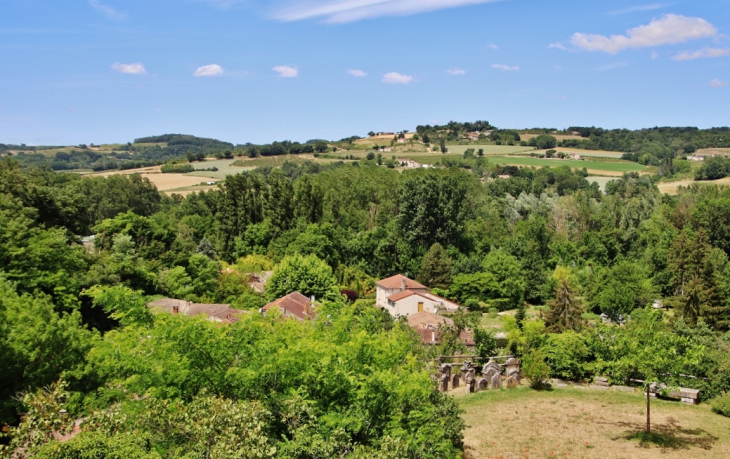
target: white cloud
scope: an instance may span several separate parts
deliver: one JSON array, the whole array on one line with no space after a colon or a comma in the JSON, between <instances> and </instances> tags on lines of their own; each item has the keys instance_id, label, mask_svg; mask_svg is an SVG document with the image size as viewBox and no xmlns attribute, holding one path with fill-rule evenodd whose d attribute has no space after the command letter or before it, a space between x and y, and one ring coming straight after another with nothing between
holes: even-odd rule
<instances>
[{"instance_id":1,"label":"white cloud","mask_svg":"<svg viewBox=\"0 0 730 459\"><path fill-rule=\"evenodd\" d=\"M382 81L389 84L409 84L414 81L414 77L409 75L405 75L395 72L391 72L384 75Z\"/></svg>"},{"instance_id":2,"label":"white cloud","mask_svg":"<svg viewBox=\"0 0 730 459\"><path fill-rule=\"evenodd\" d=\"M595 70L600 71L608 71L628 66L630 64L627 62L614 62L616 63L612 63L601 66L595 68Z\"/></svg>"},{"instance_id":3,"label":"white cloud","mask_svg":"<svg viewBox=\"0 0 730 459\"><path fill-rule=\"evenodd\" d=\"M223 75L224 69L220 65L214 64L198 67L192 76L199 77L214 77Z\"/></svg>"},{"instance_id":4,"label":"white cloud","mask_svg":"<svg viewBox=\"0 0 730 459\"><path fill-rule=\"evenodd\" d=\"M711 58L722 57L730 55L730 48L714 48L706 47L700 50L692 52L687 51L679 53L672 58L673 60L678 61L693 60L703 58Z\"/></svg>"},{"instance_id":5,"label":"white cloud","mask_svg":"<svg viewBox=\"0 0 730 459\"><path fill-rule=\"evenodd\" d=\"M563 68L557 65L553 65L552 68L556 70L561 71L563 70Z\"/></svg>"},{"instance_id":6,"label":"white cloud","mask_svg":"<svg viewBox=\"0 0 730 459\"><path fill-rule=\"evenodd\" d=\"M651 59L655 60L659 58L660 54L658 52L654 51L652 51L652 53L650 55Z\"/></svg>"},{"instance_id":7,"label":"white cloud","mask_svg":"<svg viewBox=\"0 0 730 459\"><path fill-rule=\"evenodd\" d=\"M285 66L275 66L272 70L278 73L280 77L287 78L293 78L298 76L299 71L296 67L289 66L283 65Z\"/></svg>"},{"instance_id":8,"label":"white cloud","mask_svg":"<svg viewBox=\"0 0 730 459\"><path fill-rule=\"evenodd\" d=\"M467 73L466 70L461 69L457 68L454 68L446 70L446 73L453 76L458 76L463 75Z\"/></svg>"},{"instance_id":9,"label":"white cloud","mask_svg":"<svg viewBox=\"0 0 730 459\"><path fill-rule=\"evenodd\" d=\"M323 0L319 1L293 0L286 0L284 6L276 8L270 13L271 17L283 21L295 21L311 19L322 19L328 23L344 23L384 16L404 16L443 9L496 2L501 0Z\"/></svg>"},{"instance_id":10,"label":"white cloud","mask_svg":"<svg viewBox=\"0 0 730 459\"><path fill-rule=\"evenodd\" d=\"M680 15L668 14L647 24L628 30L625 35L613 35L609 37L604 35L576 33L570 39L572 44L580 48L590 51L601 51L611 54L615 54L623 50L658 46L668 44L676 44L698 39L717 36L718 31L714 26L702 18L690 17Z\"/></svg>"},{"instance_id":11,"label":"white cloud","mask_svg":"<svg viewBox=\"0 0 730 459\"><path fill-rule=\"evenodd\" d=\"M146 74L147 72L143 64L141 63L124 64L120 63L114 63L111 67L112 69L121 73L130 74Z\"/></svg>"},{"instance_id":12,"label":"white cloud","mask_svg":"<svg viewBox=\"0 0 730 459\"><path fill-rule=\"evenodd\" d=\"M715 88L725 87L730 86L730 82L725 82L718 79L714 79L709 82L709 86Z\"/></svg>"},{"instance_id":13,"label":"white cloud","mask_svg":"<svg viewBox=\"0 0 730 459\"><path fill-rule=\"evenodd\" d=\"M494 64L493 63L492 68L504 71L517 71L521 68L518 66L510 66L502 64Z\"/></svg>"},{"instance_id":14,"label":"white cloud","mask_svg":"<svg viewBox=\"0 0 730 459\"><path fill-rule=\"evenodd\" d=\"M487 45L487 48L494 50L498 50L499 48L499 46L495 44L491 43Z\"/></svg>"},{"instance_id":15,"label":"white cloud","mask_svg":"<svg viewBox=\"0 0 730 459\"><path fill-rule=\"evenodd\" d=\"M101 3L99 0L88 0L89 5L98 12L110 19L117 20L123 20L127 19L127 15L118 11L112 7Z\"/></svg>"},{"instance_id":16,"label":"white cloud","mask_svg":"<svg viewBox=\"0 0 730 459\"><path fill-rule=\"evenodd\" d=\"M612 11L607 13L609 15L618 15L631 13L638 12L649 11L661 9L669 6L665 4L648 4L646 5L639 5L619 10Z\"/></svg>"},{"instance_id":17,"label":"white cloud","mask_svg":"<svg viewBox=\"0 0 730 459\"><path fill-rule=\"evenodd\" d=\"M548 46L549 49L555 49L566 50L566 48L563 44L558 42L559 43L550 43Z\"/></svg>"},{"instance_id":18,"label":"white cloud","mask_svg":"<svg viewBox=\"0 0 730 459\"><path fill-rule=\"evenodd\" d=\"M358 77L366 77L367 75L367 73L361 70L353 69L348 69L347 72L348 73L353 76Z\"/></svg>"}]
</instances>

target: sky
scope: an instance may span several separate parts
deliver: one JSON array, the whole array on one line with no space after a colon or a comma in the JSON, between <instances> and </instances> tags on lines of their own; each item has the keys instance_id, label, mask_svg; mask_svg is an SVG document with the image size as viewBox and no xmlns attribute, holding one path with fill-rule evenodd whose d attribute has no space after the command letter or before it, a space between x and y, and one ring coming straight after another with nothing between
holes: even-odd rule
<instances>
[{"instance_id":1,"label":"sky","mask_svg":"<svg viewBox=\"0 0 730 459\"><path fill-rule=\"evenodd\" d=\"M449 0L0 0L0 144L61 145L116 143L164 133L183 133L240 143L265 143L277 140L339 139L372 131L414 130L417 125L482 120L502 128L592 126L633 129L657 126L695 126L703 128L730 125L730 0L646 2L627 1Z\"/></svg>"}]
</instances>

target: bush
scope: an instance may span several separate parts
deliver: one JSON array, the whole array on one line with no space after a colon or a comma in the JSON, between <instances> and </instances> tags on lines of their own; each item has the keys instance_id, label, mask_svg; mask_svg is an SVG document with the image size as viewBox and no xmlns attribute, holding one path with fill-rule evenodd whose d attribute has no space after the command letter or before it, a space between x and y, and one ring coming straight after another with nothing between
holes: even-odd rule
<instances>
[{"instance_id":1,"label":"bush","mask_svg":"<svg viewBox=\"0 0 730 459\"><path fill-rule=\"evenodd\" d=\"M195 171L194 165L189 164L167 164L163 165L160 169L162 173L187 173Z\"/></svg>"},{"instance_id":2,"label":"bush","mask_svg":"<svg viewBox=\"0 0 730 459\"><path fill-rule=\"evenodd\" d=\"M730 392L728 392L711 400L710 404L714 412L727 417L730 417Z\"/></svg>"},{"instance_id":3,"label":"bush","mask_svg":"<svg viewBox=\"0 0 730 459\"><path fill-rule=\"evenodd\" d=\"M550 369L551 376L574 381L579 381L587 378L588 372L586 364L590 359L590 351L585 336L574 331L567 331L560 334L550 334L540 348Z\"/></svg>"},{"instance_id":4,"label":"bush","mask_svg":"<svg viewBox=\"0 0 730 459\"><path fill-rule=\"evenodd\" d=\"M478 299L472 298L468 298L464 304L464 306L470 311L476 311L480 310L480 303Z\"/></svg>"},{"instance_id":5,"label":"bush","mask_svg":"<svg viewBox=\"0 0 730 459\"><path fill-rule=\"evenodd\" d=\"M522 375L529 379L531 388L538 389L543 388L550 375L550 368L545 361L543 354L540 351L534 350L523 356L522 367Z\"/></svg>"},{"instance_id":6,"label":"bush","mask_svg":"<svg viewBox=\"0 0 730 459\"><path fill-rule=\"evenodd\" d=\"M489 317L493 319L497 317L498 317L499 310L497 308L491 307L493 308L489 308Z\"/></svg>"}]
</instances>

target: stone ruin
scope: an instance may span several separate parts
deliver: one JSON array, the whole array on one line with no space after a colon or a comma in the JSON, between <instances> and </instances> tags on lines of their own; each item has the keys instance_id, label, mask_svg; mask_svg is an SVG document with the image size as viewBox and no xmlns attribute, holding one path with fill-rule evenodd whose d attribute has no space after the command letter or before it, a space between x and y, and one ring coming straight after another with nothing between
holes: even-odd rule
<instances>
[{"instance_id":1,"label":"stone ruin","mask_svg":"<svg viewBox=\"0 0 730 459\"><path fill-rule=\"evenodd\" d=\"M507 388L512 388L516 387L520 384L521 376L520 369L521 365L520 361L514 358L509 358L504 365L497 364L492 358L482 367L480 376L476 376L476 370L471 361L466 361L462 366L460 375L452 372L452 364L440 364L437 378L440 391L444 392L458 388L463 381L467 393L473 393L478 391L502 389L503 381L502 371L504 370L504 378Z\"/></svg>"}]
</instances>

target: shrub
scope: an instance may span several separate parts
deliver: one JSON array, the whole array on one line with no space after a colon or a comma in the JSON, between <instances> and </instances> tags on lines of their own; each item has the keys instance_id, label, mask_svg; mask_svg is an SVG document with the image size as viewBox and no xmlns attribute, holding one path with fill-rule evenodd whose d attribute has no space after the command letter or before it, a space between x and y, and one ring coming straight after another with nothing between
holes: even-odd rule
<instances>
[{"instance_id":1,"label":"shrub","mask_svg":"<svg viewBox=\"0 0 730 459\"><path fill-rule=\"evenodd\" d=\"M497 317L498 317L499 310L497 308L491 307L493 308L489 308L489 317L493 319Z\"/></svg>"},{"instance_id":2,"label":"shrub","mask_svg":"<svg viewBox=\"0 0 730 459\"><path fill-rule=\"evenodd\" d=\"M195 171L195 167L188 163L189 164L167 164L163 165L160 169L162 173L187 173Z\"/></svg>"},{"instance_id":3,"label":"shrub","mask_svg":"<svg viewBox=\"0 0 730 459\"><path fill-rule=\"evenodd\" d=\"M537 350L532 350L523 357L522 366L522 375L529 379L531 388L538 389L543 387L550 375L550 368L545 361L543 354Z\"/></svg>"},{"instance_id":4,"label":"shrub","mask_svg":"<svg viewBox=\"0 0 730 459\"><path fill-rule=\"evenodd\" d=\"M567 331L560 334L549 334L540 349L544 356L546 362L550 368L550 372L551 376L557 377L569 380L577 381L585 379L588 375L586 364L589 360L590 354L586 337L574 331Z\"/></svg>"},{"instance_id":5,"label":"shrub","mask_svg":"<svg viewBox=\"0 0 730 459\"><path fill-rule=\"evenodd\" d=\"M730 392L728 392L711 400L710 404L714 412L727 417L730 417Z\"/></svg>"}]
</instances>

